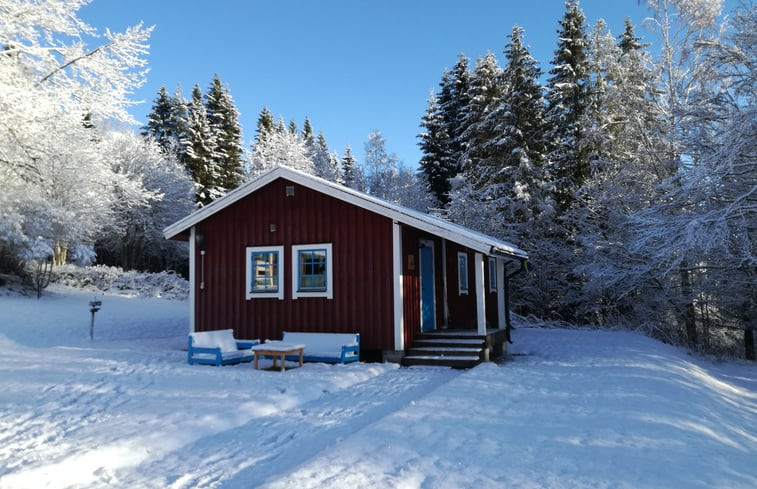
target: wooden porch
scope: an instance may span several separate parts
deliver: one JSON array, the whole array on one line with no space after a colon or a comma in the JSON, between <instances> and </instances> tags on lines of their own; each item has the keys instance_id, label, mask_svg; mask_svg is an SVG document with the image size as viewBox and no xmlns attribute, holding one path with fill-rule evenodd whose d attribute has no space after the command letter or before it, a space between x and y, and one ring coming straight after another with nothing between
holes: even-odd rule
<instances>
[{"instance_id":1,"label":"wooden porch","mask_svg":"<svg viewBox=\"0 0 757 489\"><path fill-rule=\"evenodd\" d=\"M402 359L402 366L420 365L443 366L458 368L472 368L480 363L495 360L502 357L506 352L506 329L487 329L485 334L480 334L477 330L465 329L447 329L424 333L417 336L412 346L408 348L405 355Z\"/></svg>"}]
</instances>

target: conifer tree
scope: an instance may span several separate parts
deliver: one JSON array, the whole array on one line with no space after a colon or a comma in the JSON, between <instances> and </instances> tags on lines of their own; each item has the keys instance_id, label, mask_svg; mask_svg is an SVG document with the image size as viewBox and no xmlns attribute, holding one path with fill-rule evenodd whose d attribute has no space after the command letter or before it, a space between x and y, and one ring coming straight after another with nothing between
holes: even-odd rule
<instances>
[{"instance_id":1,"label":"conifer tree","mask_svg":"<svg viewBox=\"0 0 757 489\"><path fill-rule=\"evenodd\" d=\"M209 125L215 139L214 158L220 172L218 186L225 191L232 189L240 184L244 176L242 137L242 129L238 121L239 115L232 98L227 88L223 86L218 75L215 75L208 93L205 95L207 116Z\"/></svg>"},{"instance_id":2,"label":"conifer tree","mask_svg":"<svg viewBox=\"0 0 757 489\"><path fill-rule=\"evenodd\" d=\"M441 81L438 99L439 106L449 139L449 160L457 166L450 171L452 177L461 171L463 158L467 145L462 135L464 128L464 108L469 104L468 93L470 82L470 74L469 67L470 61L464 54L460 53L457 61L452 70Z\"/></svg>"},{"instance_id":3,"label":"conifer tree","mask_svg":"<svg viewBox=\"0 0 757 489\"><path fill-rule=\"evenodd\" d=\"M314 139L314 134L312 126L310 121L308 117L306 115L303 125L302 136L303 140L307 141L310 140Z\"/></svg>"},{"instance_id":4,"label":"conifer tree","mask_svg":"<svg viewBox=\"0 0 757 489\"><path fill-rule=\"evenodd\" d=\"M172 114L171 114L176 140L176 151L177 160L186 166L186 151L188 143L188 128L189 122L188 101L182 95L182 89L179 83L172 97Z\"/></svg>"},{"instance_id":5,"label":"conifer tree","mask_svg":"<svg viewBox=\"0 0 757 489\"><path fill-rule=\"evenodd\" d=\"M343 181L344 185L351 188L362 191L365 189L359 176L359 169L356 164L356 160L352 154L351 147L347 145L341 162Z\"/></svg>"},{"instance_id":6,"label":"conifer tree","mask_svg":"<svg viewBox=\"0 0 757 489\"><path fill-rule=\"evenodd\" d=\"M329 151L328 145L322 130L317 138L313 138L311 131L308 139L302 138L306 147L308 156L312 162L315 175L330 181L336 182L339 178L338 159L336 168L334 165L333 158ZM312 126L309 130L312 131Z\"/></svg>"},{"instance_id":7,"label":"conifer tree","mask_svg":"<svg viewBox=\"0 0 757 489\"><path fill-rule=\"evenodd\" d=\"M463 124L463 108L467 106L470 75L468 71L469 59L461 53L452 71L445 70L441 82L438 96L432 93L429 98L429 106L421 122L422 132L417 136L422 140L418 143L424 155L420 162L421 172L428 190L436 201L431 205L445 208L449 203L450 182L462 169L463 156L466 145L462 136Z\"/></svg>"},{"instance_id":8,"label":"conifer tree","mask_svg":"<svg viewBox=\"0 0 757 489\"><path fill-rule=\"evenodd\" d=\"M494 109L499 105L503 91L502 80L502 72L493 53L489 52L484 56L478 59L471 77L467 95L469 104L461 108L461 119L463 128L461 135L467 146L464 156L464 172L474 188L479 189L484 185L490 173L490 169L485 168L485 162L490 161L493 155L491 142L497 135L491 120L487 122L487 118Z\"/></svg>"},{"instance_id":9,"label":"conifer tree","mask_svg":"<svg viewBox=\"0 0 757 489\"><path fill-rule=\"evenodd\" d=\"M619 36L618 47L621 49L623 54L627 54L631 51L637 51L646 48L648 44L641 43L642 38L635 36L634 27L629 18L627 17L624 22L624 33Z\"/></svg>"},{"instance_id":10,"label":"conifer tree","mask_svg":"<svg viewBox=\"0 0 757 489\"><path fill-rule=\"evenodd\" d=\"M274 128L275 131L281 133L285 132L287 129L283 117L280 116Z\"/></svg>"},{"instance_id":11,"label":"conifer tree","mask_svg":"<svg viewBox=\"0 0 757 489\"><path fill-rule=\"evenodd\" d=\"M314 159L314 164L316 168L316 175L333 182L338 182L341 178L338 157L334 156L330 151L324 135L322 131L320 131L315 143L317 158Z\"/></svg>"},{"instance_id":12,"label":"conifer tree","mask_svg":"<svg viewBox=\"0 0 757 489\"><path fill-rule=\"evenodd\" d=\"M568 0L565 5L566 9L563 18L559 21L558 42L552 62L553 67L547 85L547 120L550 127L549 139L552 150L549 155L557 202L562 211L566 211L573 203L576 190L586 181L590 173L589 161L582 128L588 105L588 90L589 78L587 60L587 50L588 42L585 24L585 17L576 0Z\"/></svg>"},{"instance_id":13,"label":"conifer tree","mask_svg":"<svg viewBox=\"0 0 757 489\"><path fill-rule=\"evenodd\" d=\"M275 130L275 123L273 115L268 109L264 106L259 116L257 123L257 132L255 137L256 143L261 143L264 138Z\"/></svg>"},{"instance_id":14,"label":"conifer tree","mask_svg":"<svg viewBox=\"0 0 757 489\"><path fill-rule=\"evenodd\" d=\"M165 86L161 86L153 102L152 109L148 117L148 121L146 125L142 127L141 134L146 137L152 137L165 152L172 152L176 150L177 142L177 133L175 125L174 108L174 100L168 93Z\"/></svg>"},{"instance_id":15,"label":"conifer tree","mask_svg":"<svg viewBox=\"0 0 757 489\"><path fill-rule=\"evenodd\" d=\"M429 99L429 107L421 122L421 126L424 130L418 135L420 139L419 145L423 154L419 166L429 192L434 196L435 206L444 207L449 203L450 180L456 172L457 162L451 158L450 139L438 99L432 92Z\"/></svg>"},{"instance_id":16,"label":"conifer tree","mask_svg":"<svg viewBox=\"0 0 757 489\"><path fill-rule=\"evenodd\" d=\"M203 95L199 85L195 85L192 92L192 98L188 105L187 144L185 165L195 184L196 201L201 206L206 205L222 195L223 190L219 189L220 174L214 154L216 145L214 135L208 123L208 119L203 99Z\"/></svg>"},{"instance_id":17,"label":"conifer tree","mask_svg":"<svg viewBox=\"0 0 757 489\"><path fill-rule=\"evenodd\" d=\"M503 72L503 92L500 105L494 109L485 122L490 126L486 131L496 135L491 142L493 158L486 162L491 170L486 184L490 189L484 192L491 200L500 201L499 209L507 222L525 222L532 218L540 203L534 201L538 193L537 187L541 187L541 166L545 159L546 147L543 90L538 80L542 73L537 62L523 43L523 29L516 25L513 29L504 52L507 62Z\"/></svg>"}]
</instances>

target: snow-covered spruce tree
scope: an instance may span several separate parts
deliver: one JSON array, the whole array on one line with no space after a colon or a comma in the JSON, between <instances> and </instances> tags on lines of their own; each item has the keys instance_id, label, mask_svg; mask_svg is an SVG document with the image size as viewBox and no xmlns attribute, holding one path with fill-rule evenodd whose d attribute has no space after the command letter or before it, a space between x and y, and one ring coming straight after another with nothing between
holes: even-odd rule
<instances>
[{"instance_id":1,"label":"snow-covered spruce tree","mask_svg":"<svg viewBox=\"0 0 757 489\"><path fill-rule=\"evenodd\" d=\"M575 191L589 178L590 170L586 145L582 130L584 117L588 108L588 89L589 79L587 61L588 38L586 34L585 17L576 0L570 0L565 3L565 12L559 23L557 47L552 62L553 67L549 72L551 76L547 82L547 95L548 107L546 116L550 131L548 135L550 147L549 159L552 184L561 211L565 211L573 205Z\"/></svg>"},{"instance_id":2,"label":"snow-covered spruce tree","mask_svg":"<svg viewBox=\"0 0 757 489\"><path fill-rule=\"evenodd\" d=\"M469 104L468 93L470 82L469 59L464 54L460 53L457 61L450 72L442 77L438 99L439 106L449 139L449 158L450 164L456 164L450 172L450 178L454 178L462 168L463 158L467 145L462 133L465 128L464 123L464 108Z\"/></svg>"},{"instance_id":3,"label":"snow-covered spruce tree","mask_svg":"<svg viewBox=\"0 0 757 489\"><path fill-rule=\"evenodd\" d=\"M467 95L468 104L460 109L462 125L461 139L465 141L466 149L463 158L463 171L467 179L471 181L475 189L480 189L489 179L492 172L496 171L494 160L494 149L491 143L497 136L496 125L491 119L487 120L491 112L499 105L503 91L503 84L502 71L498 64L495 55L488 51L485 56L478 58L474 69L470 77Z\"/></svg>"},{"instance_id":4,"label":"snow-covered spruce tree","mask_svg":"<svg viewBox=\"0 0 757 489\"><path fill-rule=\"evenodd\" d=\"M483 183L482 194L491 200L498 201L504 223L524 223L534 218L540 204L535 199L539 193L538 188L542 187L541 167L545 160L546 147L543 90L538 80L541 74L537 61L533 59L522 41L523 30L515 25L505 52L507 64L502 73L502 83L503 91L498 105L490 112L483 124L494 137L489 143L492 149L490 158L481 163L489 168L487 180Z\"/></svg>"},{"instance_id":5,"label":"snow-covered spruce tree","mask_svg":"<svg viewBox=\"0 0 757 489\"><path fill-rule=\"evenodd\" d=\"M351 147L347 145L341 161L343 184L348 187L363 192L365 191L365 177L361 166L357 164L352 152Z\"/></svg>"},{"instance_id":6,"label":"snow-covered spruce tree","mask_svg":"<svg viewBox=\"0 0 757 489\"><path fill-rule=\"evenodd\" d=\"M624 21L624 32L619 37L618 46L624 55L632 52L641 50L647 48L649 44L640 42L644 39L637 36L635 32L635 27L631 22L630 18L627 17Z\"/></svg>"},{"instance_id":7,"label":"snow-covered spruce tree","mask_svg":"<svg viewBox=\"0 0 757 489\"><path fill-rule=\"evenodd\" d=\"M311 122L310 123L309 117L306 116L303 124L302 137L307 143L315 138L314 133Z\"/></svg>"},{"instance_id":8,"label":"snow-covered spruce tree","mask_svg":"<svg viewBox=\"0 0 757 489\"><path fill-rule=\"evenodd\" d=\"M181 86L179 83L173 95L169 96L164 86L160 88L156 97L153 102L152 108L146 125L142 127L141 134L145 137L150 137L156 140L164 151L175 155L181 163L185 164L189 115L188 114L187 100L181 95Z\"/></svg>"},{"instance_id":9,"label":"snow-covered spruce tree","mask_svg":"<svg viewBox=\"0 0 757 489\"><path fill-rule=\"evenodd\" d=\"M131 103L128 98L132 91L143 83L147 43L151 30L138 25L120 33L105 32L101 44L94 29L79 19L77 13L86 1L24 2L1 0L0 5L0 115L0 209L3 214L0 239L0 254L3 268L17 269L18 260L33 258L32 250L41 248L33 243L43 242L47 250L58 251L59 260L65 255L65 250L91 243L110 215L112 171L96 152L97 139L92 132L98 121L109 119L130 123L135 122L127 110Z\"/></svg>"},{"instance_id":10,"label":"snow-covered spruce tree","mask_svg":"<svg viewBox=\"0 0 757 489\"><path fill-rule=\"evenodd\" d=\"M261 174L270 169L280 165L287 166L304 172L313 175L315 174L315 167L309 153L307 144L296 131L292 132L284 126L282 121L269 132L257 133L256 141L253 145L247 177L249 179Z\"/></svg>"},{"instance_id":11,"label":"snow-covered spruce tree","mask_svg":"<svg viewBox=\"0 0 757 489\"><path fill-rule=\"evenodd\" d=\"M162 232L164 228L189 213L194 207L194 188L192 180L173 154L165 151L154 140L141 138L130 132L111 132L104 134L99 144L100 154L109 162L115 177L114 187L115 197L111 207L113 218L99 235L96 245L99 261L104 264L117 265L126 270L135 269L156 271L174 268L186 257L186 248L164 239Z\"/></svg>"},{"instance_id":12,"label":"snow-covered spruce tree","mask_svg":"<svg viewBox=\"0 0 757 489\"><path fill-rule=\"evenodd\" d=\"M173 100L166 90L165 86L161 86L153 102L151 111L148 115L148 121L142 128L141 134L146 137L151 136L165 152L170 152L174 151L178 144L178 139L174 124L174 113Z\"/></svg>"},{"instance_id":13,"label":"snow-covered spruce tree","mask_svg":"<svg viewBox=\"0 0 757 489\"><path fill-rule=\"evenodd\" d=\"M313 164L315 176L334 182L338 182L341 178L339 164L339 159L330 152L324 135L322 131L315 138L310 120L306 117L303 127L302 134L302 139L305 144L309 158Z\"/></svg>"},{"instance_id":14,"label":"snow-covered spruce tree","mask_svg":"<svg viewBox=\"0 0 757 489\"><path fill-rule=\"evenodd\" d=\"M188 100L182 94L182 89L181 84L178 84L172 97L173 107L172 116L173 124L177 140L176 157L179 162L186 167L186 154L189 137L189 117Z\"/></svg>"},{"instance_id":15,"label":"snow-covered spruce tree","mask_svg":"<svg viewBox=\"0 0 757 489\"><path fill-rule=\"evenodd\" d=\"M330 151L323 132L319 130L319 134L316 140L316 152L314 155L313 161L316 171L316 175L327 180L337 183L341 181L340 161L338 155Z\"/></svg>"},{"instance_id":16,"label":"snow-covered spruce tree","mask_svg":"<svg viewBox=\"0 0 757 489\"><path fill-rule=\"evenodd\" d=\"M276 123L274 127L275 130L279 132L283 132L287 130L287 127L282 116L280 116ZM290 130L291 134L296 134L296 127L294 131Z\"/></svg>"},{"instance_id":17,"label":"snow-covered spruce tree","mask_svg":"<svg viewBox=\"0 0 757 489\"><path fill-rule=\"evenodd\" d=\"M275 127L275 121L273 115L267 108L268 107L263 107L260 114L257 122L257 126L255 140L257 144L261 143L265 137L274 131Z\"/></svg>"},{"instance_id":18,"label":"snow-covered spruce tree","mask_svg":"<svg viewBox=\"0 0 757 489\"><path fill-rule=\"evenodd\" d=\"M421 122L422 131L418 136L420 140L419 145L423 154L420 164L421 171L427 187L435 199L433 207L445 207L449 204L450 180L461 172L465 142L461 136L463 128L462 123L462 108L468 104L469 73L468 68L469 60L461 53L452 71L445 70L441 79L438 96L432 92L428 100L429 106Z\"/></svg>"},{"instance_id":19,"label":"snow-covered spruce tree","mask_svg":"<svg viewBox=\"0 0 757 489\"><path fill-rule=\"evenodd\" d=\"M208 91L205 95L205 104L209 126L215 142L214 153L214 158L219 171L218 187L225 192L236 187L243 181L244 173L244 150L242 142L242 129L239 123L239 114L228 88L223 85L218 75L216 73Z\"/></svg>"},{"instance_id":20,"label":"snow-covered spruce tree","mask_svg":"<svg viewBox=\"0 0 757 489\"><path fill-rule=\"evenodd\" d=\"M204 206L223 195L225 189L220 185L221 179L221 172L214 152L216 147L215 137L209 125L202 92L199 85L195 85L192 92L192 97L187 107L188 115L184 165L193 181L195 188L195 200L199 206Z\"/></svg>"},{"instance_id":21,"label":"snow-covered spruce tree","mask_svg":"<svg viewBox=\"0 0 757 489\"><path fill-rule=\"evenodd\" d=\"M420 148L423 154L419 163L420 170L430 193L434 199L434 207L444 208L449 202L450 180L457 172L457 161L453 159L450 148L450 139L438 100L432 91L428 101L429 106L421 122L422 132L418 134Z\"/></svg>"},{"instance_id":22,"label":"snow-covered spruce tree","mask_svg":"<svg viewBox=\"0 0 757 489\"><path fill-rule=\"evenodd\" d=\"M676 109L676 121L680 126L676 146L683 156L678 173L667 181L664 194L657 204L634 215L634 239L631 250L647 258L648 276L660 285L673 310L682 337L692 346L707 348L714 327L734 326L743 331L746 355L753 355L754 314L757 309L757 298L754 291L757 203L757 112L755 108L756 17L754 8L742 7L731 17L723 40L714 37L716 13L709 2L696 11L690 2L676 3L677 21L687 23L674 31L686 35L669 37L689 43L669 47L674 49L663 63L683 67L687 64L669 64L670 59L681 59L685 50L698 65L689 68L696 73L686 72L666 79L666 83L678 79L676 97L671 103ZM665 69L665 74L674 75L678 71ZM678 91L683 87L687 88L685 95Z\"/></svg>"}]
</instances>

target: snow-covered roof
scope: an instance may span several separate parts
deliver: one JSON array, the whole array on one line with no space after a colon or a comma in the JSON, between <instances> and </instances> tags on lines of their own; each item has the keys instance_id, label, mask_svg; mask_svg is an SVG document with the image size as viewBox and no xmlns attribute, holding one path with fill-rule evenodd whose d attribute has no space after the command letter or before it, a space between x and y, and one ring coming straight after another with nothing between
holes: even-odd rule
<instances>
[{"instance_id":1,"label":"snow-covered roof","mask_svg":"<svg viewBox=\"0 0 757 489\"><path fill-rule=\"evenodd\" d=\"M235 189L218 199L164 229L165 239L170 239L188 230L195 225L277 179L282 178L384 216L402 224L408 225L488 255L506 256L524 260L528 259L528 254L512 244L483 234L445 220L377 198L344 186L283 166L277 166Z\"/></svg>"}]
</instances>

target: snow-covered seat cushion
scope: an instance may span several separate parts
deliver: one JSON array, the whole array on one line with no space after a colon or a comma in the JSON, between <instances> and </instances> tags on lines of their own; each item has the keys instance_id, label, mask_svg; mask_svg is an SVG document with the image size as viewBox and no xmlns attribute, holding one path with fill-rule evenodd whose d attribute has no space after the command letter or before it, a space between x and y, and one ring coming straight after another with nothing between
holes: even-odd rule
<instances>
[{"instance_id":1,"label":"snow-covered seat cushion","mask_svg":"<svg viewBox=\"0 0 757 489\"><path fill-rule=\"evenodd\" d=\"M250 348L256 344L260 344L259 340L235 340L232 329L219 330L189 333L188 363L192 364L197 363L215 365L224 365L250 361L255 357Z\"/></svg>"},{"instance_id":2,"label":"snow-covered seat cushion","mask_svg":"<svg viewBox=\"0 0 757 489\"><path fill-rule=\"evenodd\" d=\"M284 331L282 341L289 343L300 343L305 345L304 356L305 361L345 363L359 360L360 348L360 335L356 333L321 333L299 332L290 332Z\"/></svg>"}]
</instances>

